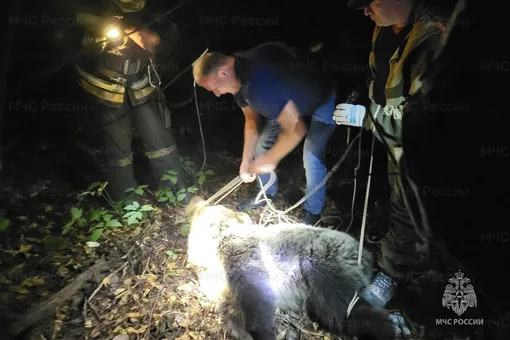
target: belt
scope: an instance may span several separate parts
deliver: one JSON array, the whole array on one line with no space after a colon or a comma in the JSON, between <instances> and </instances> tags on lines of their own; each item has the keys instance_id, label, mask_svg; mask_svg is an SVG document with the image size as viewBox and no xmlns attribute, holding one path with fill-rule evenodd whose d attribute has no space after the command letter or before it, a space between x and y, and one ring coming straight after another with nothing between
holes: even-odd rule
<instances>
[{"instance_id":1,"label":"belt","mask_svg":"<svg viewBox=\"0 0 510 340\"><path fill-rule=\"evenodd\" d=\"M134 89L140 88L145 86L147 81L149 82L152 87L157 87L161 85L161 80L157 72L151 59L149 58L150 63L146 66L148 71L143 75L142 79L134 82L130 87ZM109 68L100 67L100 73L112 80L120 84L126 85L127 79L123 75L131 75L124 72L122 74L118 71L113 70ZM133 73L134 75L140 71L140 62L139 61L136 68L137 72ZM155 75L157 82L156 84L152 81ZM130 59L125 59L125 61L132 60ZM140 61L140 59L136 60Z\"/></svg>"},{"instance_id":2,"label":"belt","mask_svg":"<svg viewBox=\"0 0 510 340\"><path fill-rule=\"evenodd\" d=\"M100 68L99 71L102 75L119 84L126 85L127 85L127 79L117 72L108 69ZM146 86L149 81L148 75L146 73L144 74L140 73L141 77L137 81L133 81L130 87L136 90Z\"/></svg>"},{"instance_id":3,"label":"belt","mask_svg":"<svg viewBox=\"0 0 510 340\"><path fill-rule=\"evenodd\" d=\"M123 75L133 75L138 73L141 69L145 67L145 65L142 65L142 62L140 58L122 58L118 56L106 54L101 57L100 63L100 67L106 69L120 73Z\"/></svg>"}]
</instances>

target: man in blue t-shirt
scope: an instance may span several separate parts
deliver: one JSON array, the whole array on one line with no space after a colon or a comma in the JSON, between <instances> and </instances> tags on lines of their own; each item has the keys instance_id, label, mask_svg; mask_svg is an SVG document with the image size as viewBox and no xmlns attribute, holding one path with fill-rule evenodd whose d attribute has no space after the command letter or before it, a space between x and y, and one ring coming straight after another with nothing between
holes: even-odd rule
<instances>
[{"instance_id":1,"label":"man in blue t-shirt","mask_svg":"<svg viewBox=\"0 0 510 340\"><path fill-rule=\"evenodd\" d=\"M281 43L272 42L259 45L248 51L227 55L220 53L207 53L194 64L193 73L196 83L218 96L228 93L232 94L245 115L245 125L243 155L239 173L245 183L252 182L259 175L264 186L270 180L270 173L285 156L295 149L305 137L303 157L303 162L306 173L306 192L309 193L324 180L327 170L324 161L324 153L325 147L336 125L331 115L335 109L336 89L333 80L319 67L308 52L295 50ZM326 199L326 189L324 184L305 201L302 217L302 221L312 225L317 223ZM252 199L238 206L241 211L265 205L265 201L259 202ZM273 198L277 191L277 181L266 190L267 198ZM303 120L303 116L311 116L309 128ZM261 120L265 121L263 131L259 133L258 127Z\"/></svg>"}]
</instances>

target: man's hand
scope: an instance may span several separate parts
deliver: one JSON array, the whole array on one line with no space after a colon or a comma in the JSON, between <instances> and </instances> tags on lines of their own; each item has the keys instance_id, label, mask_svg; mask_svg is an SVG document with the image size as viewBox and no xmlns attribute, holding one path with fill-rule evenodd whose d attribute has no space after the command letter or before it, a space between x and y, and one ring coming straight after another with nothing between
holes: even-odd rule
<instances>
[{"instance_id":1,"label":"man's hand","mask_svg":"<svg viewBox=\"0 0 510 340\"><path fill-rule=\"evenodd\" d=\"M240 167L239 174L244 183L250 183L254 181L256 177L256 174L252 173L249 171L250 165L250 163L247 163L243 162Z\"/></svg>"},{"instance_id":2,"label":"man's hand","mask_svg":"<svg viewBox=\"0 0 510 340\"><path fill-rule=\"evenodd\" d=\"M249 170L252 173L260 174L267 173L271 172L275 170L278 163L278 162L270 157L266 154L255 159L251 162Z\"/></svg>"},{"instance_id":3,"label":"man's hand","mask_svg":"<svg viewBox=\"0 0 510 340\"><path fill-rule=\"evenodd\" d=\"M344 103L337 105L333 115L333 119L335 120L337 125L345 125L357 127L362 127L364 118L366 110L364 106L360 105L356 105Z\"/></svg>"},{"instance_id":4,"label":"man's hand","mask_svg":"<svg viewBox=\"0 0 510 340\"><path fill-rule=\"evenodd\" d=\"M154 54L156 49L160 42L160 38L158 34L149 30L144 28L129 35L129 39L130 38L138 45L146 50L152 54ZM128 34L136 29L134 28L129 28L124 31Z\"/></svg>"}]
</instances>

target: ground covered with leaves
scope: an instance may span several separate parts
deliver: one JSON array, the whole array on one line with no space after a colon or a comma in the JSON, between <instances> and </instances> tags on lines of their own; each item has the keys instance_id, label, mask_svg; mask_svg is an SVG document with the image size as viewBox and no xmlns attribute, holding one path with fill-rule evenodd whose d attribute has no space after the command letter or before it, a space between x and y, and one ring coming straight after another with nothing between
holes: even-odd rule
<instances>
[{"instance_id":1,"label":"ground covered with leaves","mask_svg":"<svg viewBox=\"0 0 510 340\"><path fill-rule=\"evenodd\" d=\"M88 187L74 187L59 176L58 165L51 165L43 158L17 152L17 158L8 163L0 174L2 205L0 209L0 326L27 340L72 340L95 339L119 340L228 339L213 306L200 291L195 275L186 262L186 244L189 225L184 213L183 191L174 195L170 190L152 191L145 184L131 190L131 197L121 202L112 203L104 193L104 183L94 183ZM323 213L322 226L348 232L355 237L359 236L366 181L358 180L353 222L351 216L353 185L352 174L357 158L348 159L327 185L329 198ZM186 165L195 178L195 185L186 189L205 198L210 197L236 176L240 160L227 151L207 153L207 163L202 170L197 164L202 164L201 151L183 149L182 154L196 156L184 159ZM278 170L280 191L275 202L276 208L284 210L304 197L304 173L299 155L295 155L282 163ZM286 333L302 340L338 339L322 331L308 319L300 315L284 315L277 312L278 339L284 339ZM219 203L234 207L257 193L257 185L242 185ZM368 211L367 231L380 219L373 202ZM446 339L446 335L430 336L421 327L417 339ZM258 221L263 208L250 212L254 221ZM378 245L365 242L365 246L377 254ZM175 181L175 174L170 171L164 178L171 182ZM426 310L413 303L418 316ZM289 213L296 218L300 211L299 207ZM425 294L423 289L413 293L416 298ZM2 339L13 340L4 333Z\"/></svg>"},{"instance_id":2,"label":"ground covered with leaves","mask_svg":"<svg viewBox=\"0 0 510 340\"><path fill-rule=\"evenodd\" d=\"M131 197L122 202L112 203L104 193L104 183L94 183L87 189L72 189L41 159L31 158L26 154L25 164L9 164L2 173L2 195L5 203L0 212L0 231L2 239L0 254L2 266L0 274L0 313L14 334L23 334L23 339L113 339L117 340L138 339L227 339L211 303L202 296L193 273L186 263L186 238L189 225L184 215L181 193L151 191L144 185L133 189ZM225 153L208 155L211 166L201 170L192 159L186 159L187 166L195 174L196 184L187 190L208 198L236 176L239 161ZM303 168L286 167L280 174L281 199L274 204L281 208L290 206L285 194L293 191L297 202L305 189ZM284 335L288 327L301 334L301 339L329 339L315 325L298 315L279 315L280 337ZM256 185L244 185L220 202L233 207L256 193ZM38 177L22 176L18 170L29 165L39 169ZM322 221L333 226L348 223L337 217ZM337 208L329 202L325 215L333 215ZM167 180L174 181L174 175L169 171ZM251 216L257 221L260 208ZM290 214L298 214L298 208Z\"/></svg>"}]
</instances>

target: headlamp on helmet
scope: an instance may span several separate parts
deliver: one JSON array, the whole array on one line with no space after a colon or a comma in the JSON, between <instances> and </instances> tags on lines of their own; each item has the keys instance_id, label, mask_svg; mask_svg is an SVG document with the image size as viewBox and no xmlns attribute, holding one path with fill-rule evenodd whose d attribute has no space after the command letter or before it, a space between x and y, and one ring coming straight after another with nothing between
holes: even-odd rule
<instances>
[{"instance_id":1,"label":"headlamp on helmet","mask_svg":"<svg viewBox=\"0 0 510 340\"><path fill-rule=\"evenodd\" d=\"M109 46L120 46L124 44L127 36L125 32L121 21L122 17L116 17L107 21L106 25L103 26L103 30L102 35L107 39Z\"/></svg>"}]
</instances>

